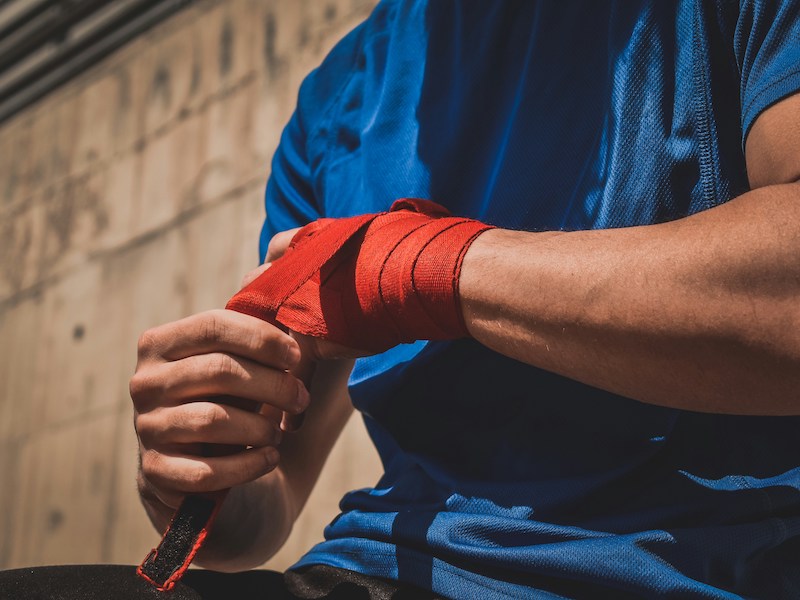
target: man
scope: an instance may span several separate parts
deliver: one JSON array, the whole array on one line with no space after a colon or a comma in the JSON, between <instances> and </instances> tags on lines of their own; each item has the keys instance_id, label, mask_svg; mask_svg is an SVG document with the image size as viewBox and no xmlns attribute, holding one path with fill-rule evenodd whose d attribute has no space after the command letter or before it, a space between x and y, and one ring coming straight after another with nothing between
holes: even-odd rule
<instances>
[{"instance_id":1,"label":"man","mask_svg":"<svg viewBox=\"0 0 800 600\"><path fill-rule=\"evenodd\" d=\"M305 555L288 578L293 593L342 581L364 586L376 598L402 589L446 597L569 597L794 598L800 591L800 329L800 6L795 2L635 3L384 1L307 79L273 162L261 254L268 264L282 257L298 228L322 218L385 212L397 197L431 198L455 214L493 225L459 248L455 298L469 338L405 344L350 364L366 353L334 336L307 337L235 311L211 311L145 332L131 389L142 453L139 488L150 518L162 530L184 494L233 488L198 562L211 569L235 572L259 566L283 544L353 406L361 411L387 471L375 488L349 493L322 543ZM206 457L204 444L249 446L229 456ZM219 395L257 402L260 412L213 400ZM294 432L291 416L305 411L304 424ZM356 321L347 336L368 328Z\"/></svg>"}]
</instances>

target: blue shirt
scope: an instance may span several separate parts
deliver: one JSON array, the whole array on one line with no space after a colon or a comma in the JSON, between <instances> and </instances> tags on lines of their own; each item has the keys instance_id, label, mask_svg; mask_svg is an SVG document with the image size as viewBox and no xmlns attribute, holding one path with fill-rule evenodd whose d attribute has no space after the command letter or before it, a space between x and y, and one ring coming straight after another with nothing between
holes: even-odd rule
<instances>
[{"instance_id":1,"label":"blue shirt","mask_svg":"<svg viewBox=\"0 0 800 600\"><path fill-rule=\"evenodd\" d=\"M262 238L262 257L271 234L323 217L347 216L387 209L396 197L428 197L454 212L503 227L533 231L627 227L677 219L717 205L748 190L742 145L762 110L800 89L800 4L723 1L507 2L396 0L381 2L369 18L341 41L302 85L297 108L276 151L266 197L267 219ZM351 395L382 458L386 473L374 488L354 491L341 500L341 514L325 529L326 538L297 564L323 563L420 585L450 597L622 598L658 595L685 598L800 598L800 418L717 416L652 406L596 389L496 354L469 339L450 343L417 342L358 362L351 379Z\"/></svg>"}]
</instances>

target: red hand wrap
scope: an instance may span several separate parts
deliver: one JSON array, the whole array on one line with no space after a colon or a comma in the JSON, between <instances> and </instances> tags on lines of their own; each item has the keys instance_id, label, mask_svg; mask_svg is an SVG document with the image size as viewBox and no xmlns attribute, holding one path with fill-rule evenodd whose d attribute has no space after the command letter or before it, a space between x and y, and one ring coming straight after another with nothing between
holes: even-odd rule
<instances>
[{"instance_id":1,"label":"red hand wrap","mask_svg":"<svg viewBox=\"0 0 800 600\"><path fill-rule=\"evenodd\" d=\"M283 325L299 333L328 339L353 349L380 352L401 343L420 339L443 340L469 336L460 311L458 283L463 258L472 241L491 226L472 220L452 217L446 209L430 201L418 200L401 200L394 203L389 212L342 219L321 219L300 230L283 256L258 278L229 300L227 308ZM147 556L137 572L161 590L173 589L200 548L225 496L224 491L211 494L189 495L178 510L158 547Z\"/></svg>"},{"instance_id":2,"label":"red hand wrap","mask_svg":"<svg viewBox=\"0 0 800 600\"><path fill-rule=\"evenodd\" d=\"M227 308L280 324L298 333L326 339L354 349L376 352L419 339L442 340L469 336L461 312L458 291L458 281L463 258L472 241L491 226L470 219L453 217L444 207L426 200L398 200L388 212L341 219L321 219L300 230L283 256L266 271L232 298Z\"/></svg>"}]
</instances>

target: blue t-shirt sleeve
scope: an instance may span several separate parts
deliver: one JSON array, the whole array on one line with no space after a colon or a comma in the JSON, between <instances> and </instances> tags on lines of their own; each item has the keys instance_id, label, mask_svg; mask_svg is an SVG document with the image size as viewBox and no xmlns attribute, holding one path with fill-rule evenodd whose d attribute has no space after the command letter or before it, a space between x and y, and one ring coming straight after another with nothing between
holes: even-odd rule
<instances>
[{"instance_id":1,"label":"blue t-shirt sleeve","mask_svg":"<svg viewBox=\"0 0 800 600\"><path fill-rule=\"evenodd\" d=\"M306 157L305 140L306 136L299 115L295 112L283 132L280 143L273 157L271 174L267 184L265 197L266 217L261 233L259 247L260 261L264 261L270 239L278 232L300 226L314 220L319 216L311 184L310 167Z\"/></svg>"},{"instance_id":2,"label":"blue t-shirt sleeve","mask_svg":"<svg viewBox=\"0 0 800 600\"><path fill-rule=\"evenodd\" d=\"M742 0L735 35L734 47L741 75L740 95L742 115L743 146L750 129L761 112L782 99L800 90L800 0Z\"/></svg>"},{"instance_id":3,"label":"blue t-shirt sleeve","mask_svg":"<svg viewBox=\"0 0 800 600\"><path fill-rule=\"evenodd\" d=\"M301 85L295 111L284 130L278 147L273 157L271 174L268 181L265 197L266 218L261 232L259 248L260 258L263 263L270 239L278 232L304 225L323 216L319 199L320 191L318 183L324 152L320 152L320 138L324 136L325 123L328 119L341 90L347 83L360 52L362 33L365 25L363 24L352 31L335 46L320 66L309 74Z\"/></svg>"}]
</instances>

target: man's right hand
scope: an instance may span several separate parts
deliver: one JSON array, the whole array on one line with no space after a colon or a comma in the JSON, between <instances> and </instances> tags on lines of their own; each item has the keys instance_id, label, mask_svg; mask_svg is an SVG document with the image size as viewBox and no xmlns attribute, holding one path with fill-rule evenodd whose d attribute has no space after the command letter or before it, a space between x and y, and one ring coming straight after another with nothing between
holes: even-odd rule
<instances>
[{"instance_id":1,"label":"man's right hand","mask_svg":"<svg viewBox=\"0 0 800 600\"><path fill-rule=\"evenodd\" d=\"M278 446L281 440L280 424L283 413L297 414L308 408L309 395L303 383L289 372L300 361L300 350L296 341L277 328L261 320L229 310L212 310L148 330L139 338L137 370L129 383L140 450L139 490L153 518L165 524L186 493L221 490L258 479L275 468L279 460ZM213 456L208 443L226 447L248 447L232 454Z\"/></svg>"}]
</instances>

